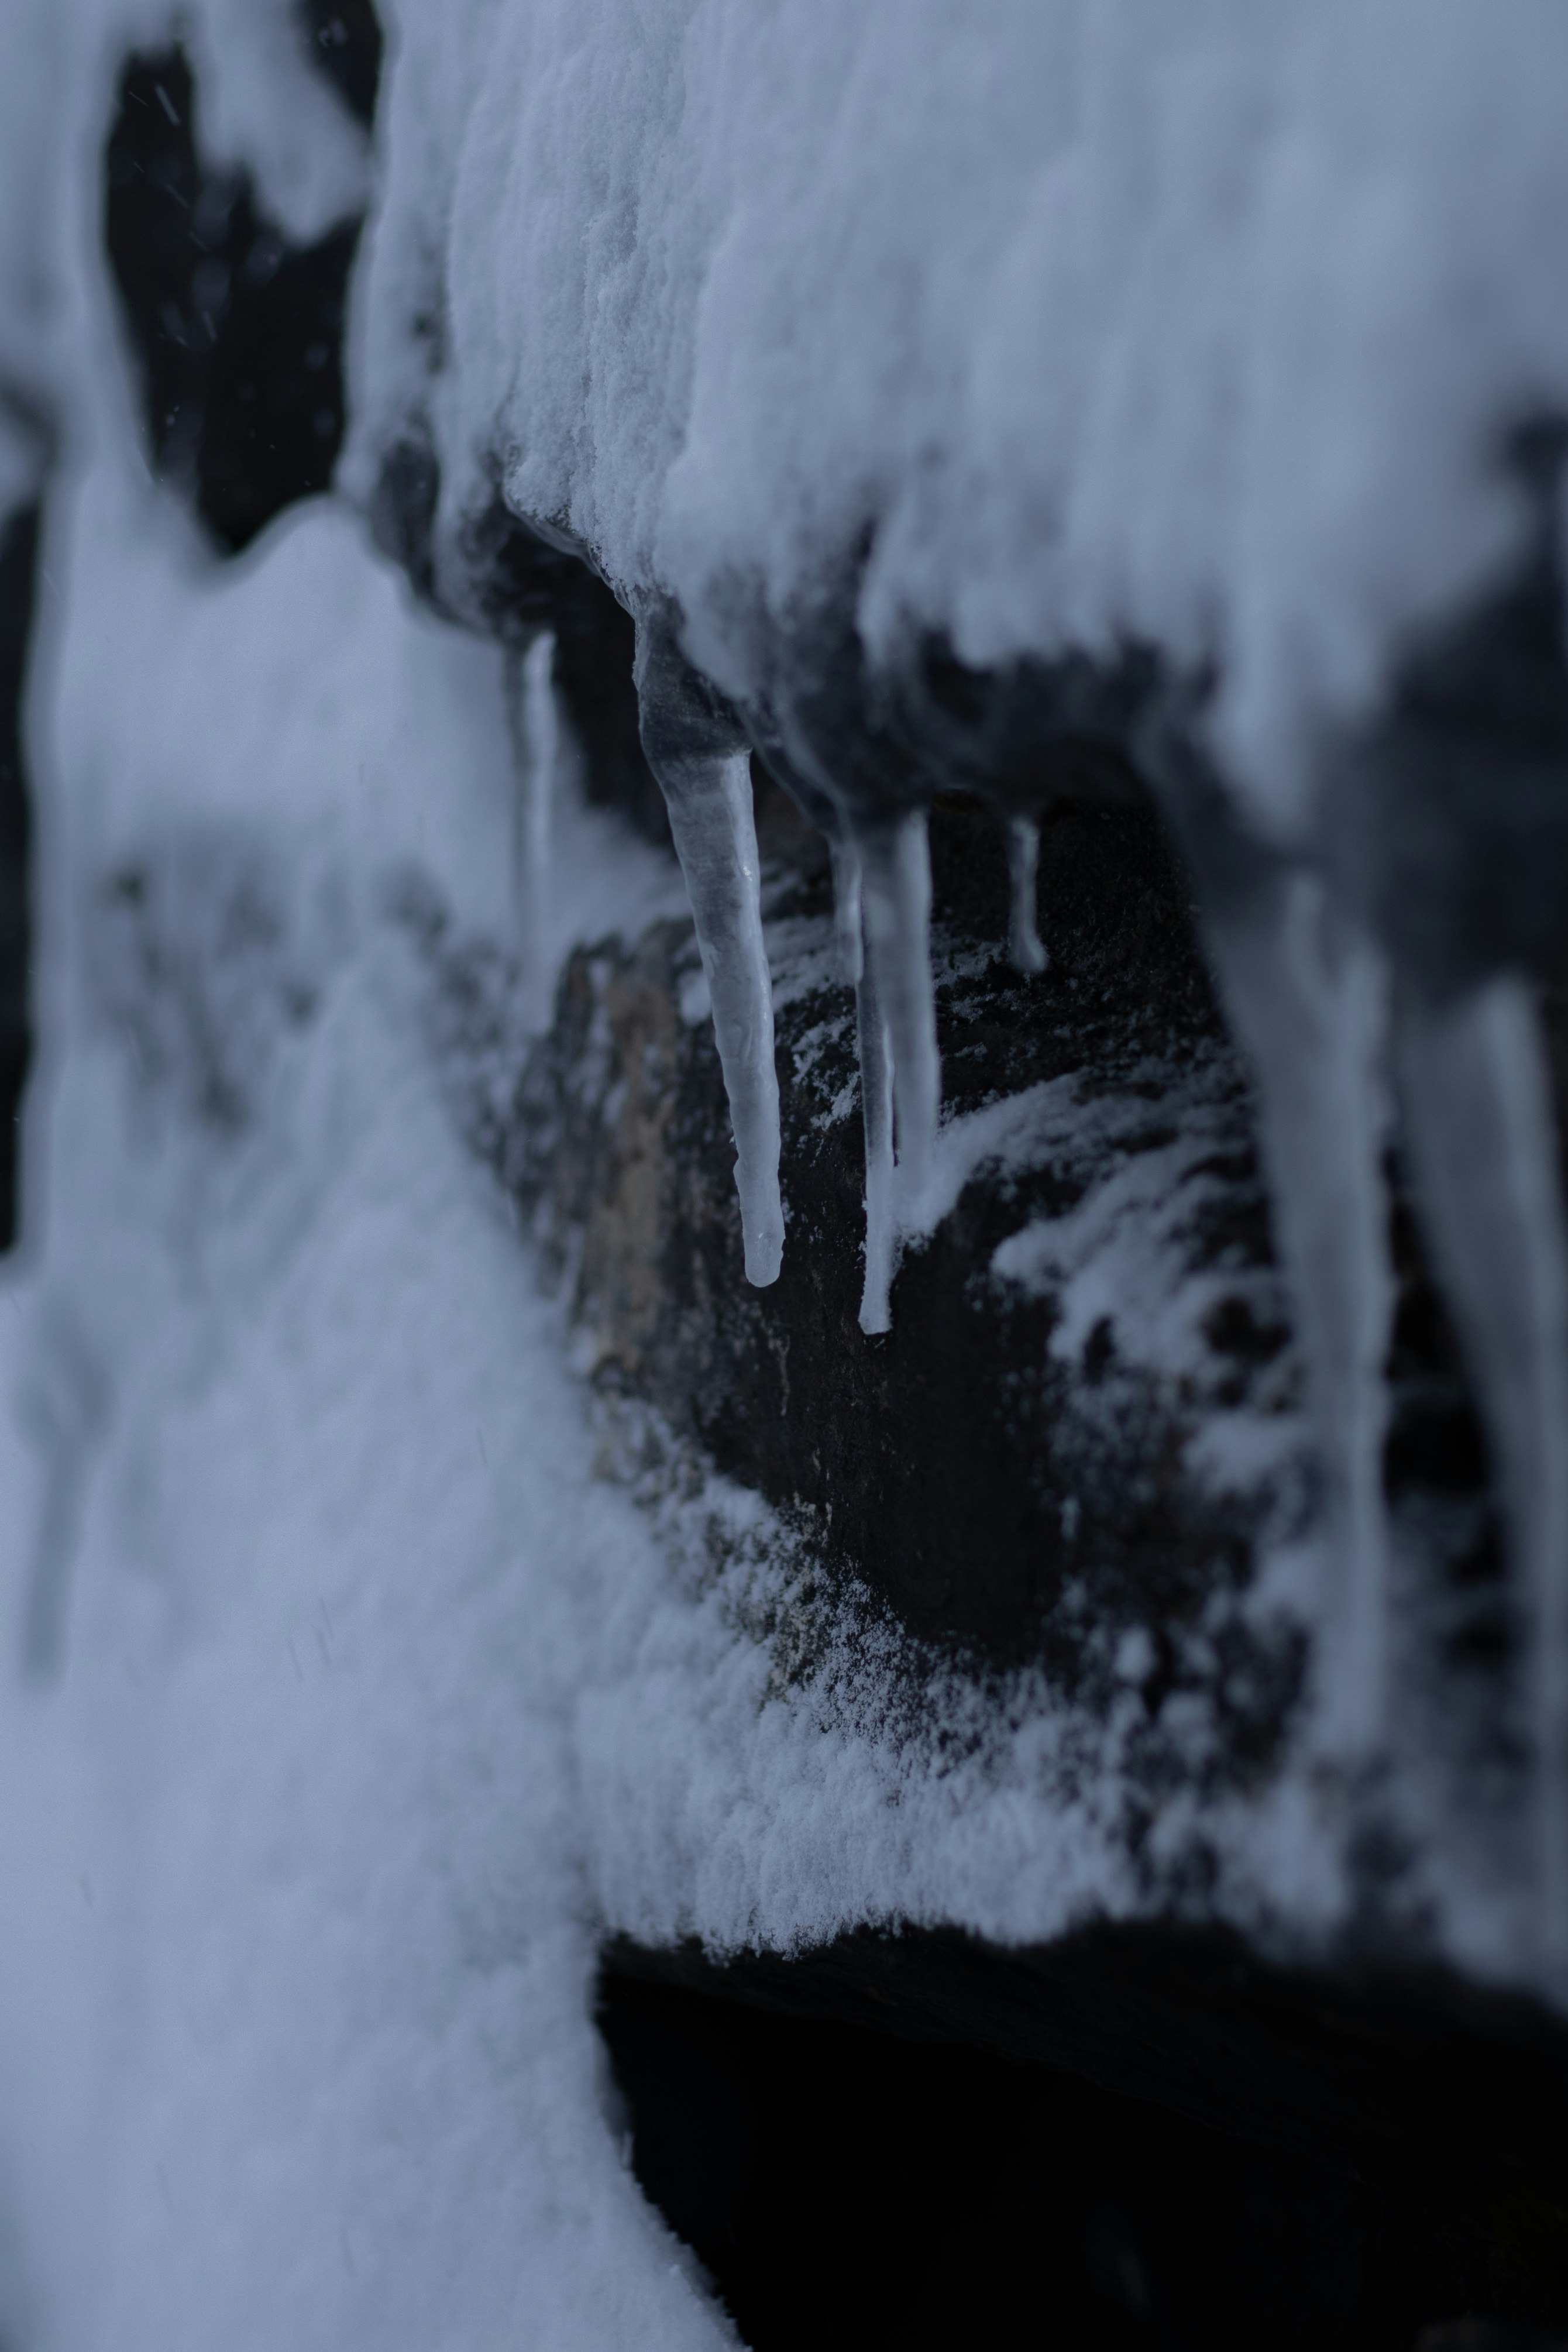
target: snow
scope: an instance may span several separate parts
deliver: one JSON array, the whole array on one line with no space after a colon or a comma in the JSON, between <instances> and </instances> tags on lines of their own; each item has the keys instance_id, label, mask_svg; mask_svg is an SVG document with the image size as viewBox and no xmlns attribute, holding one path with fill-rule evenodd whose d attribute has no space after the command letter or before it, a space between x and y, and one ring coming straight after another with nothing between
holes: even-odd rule
<instances>
[{"instance_id":1,"label":"snow","mask_svg":"<svg viewBox=\"0 0 1568 2352\"><path fill-rule=\"evenodd\" d=\"M727 2334L625 2170L589 2015L595 1939L573 1801L572 1716L611 1592L657 1586L657 1555L632 1507L592 1477L592 1442L525 1259L448 1118L389 892L410 861L475 919L505 935L512 797L499 656L419 619L348 518L321 507L284 520L245 566L217 572L145 489L110 464L78 481L57 512L51 552L66 593L43 652L50 692L37 738L82 924L65 981L73 1003L47 1108L47 1219L0 1320L7 1396L20 1390L1 1550L8 1621L34 1636L6 1671L5 1864L19 1927L0 1958L0 2068L37 2343L275 2346L718 2344ZM122 876L124 952L94 908ZM214 1053L241 1084L226 1112L207 1083Z\"/></svg>"},{"instance_id":2,"label":"snow","mask_svg":"<svg viewBox=\"0 0 1568 2352\"><path fill-rule=\"evenodd\" d=\"M1425 999L1363 933L1321 873L1357 837L1357 803L1329 790L1340 748L1384 704L1403 652L1517 556L1530 520L1500 436L1568 401L1568 26L1551 0L394 0L376 155L310 69L284 0L202 0L182 11L212 158L255 173L267 207L297 238L374 194L354 297L347 498L276 523L239 562L220 565L147 474L101 251L100 141L126 46L168 39L163 0L14 0L0 26L0 508L35 493L54 436L30 737L40 800L43 1073L28 1110L26 1245L0 1292L0 2333L40 2352L694 2347L730 2341L727 2322L639 2194L590 2017L595 1953L605 1931L788 1948L868 1918L959 1922L1002 1939L1132 1913L1145 1898L1122 1836L1126 1725L1021 1675L999 1700L921 1657L864 1595L821 1628L809 1673L789 1664L796 1530L688 1464L663 1489L603 1476L604 1433L500 1195L465 1143L431 1049L411 895L519 954L531 1029L572 946L667 915L679 902L669 862L583 806L551 684L549 635L506 656L415 611L353 514L400 443L440 460L436 569L458 611L464 529L499 482L552 544L581 547L635 613L646 742L671 813L735 1127L747 1275L773 1279L783 1244L774 1010L748 781L748 730L831 839L837 950L856 992L868 1209L862 1328L886 1330L900 1250L918 1248L978 1174L1106 1143L1109 1171L1061 1216L1006 1241L991 1267L1064 1307L1052 1345L1064 1360L1133 1296L1156 1302L1129 1354L1188 1369L1202 1285L1160 1288L1201 1185L1210 1071L1186 1073L1192 1113L1161 1152L1117 1156L1114 1114L1058 1083L941 1121L924 804L931 779L868 752L840 758L835 679L863 693L852 719L890 697L928 637L977 668L1148 646L1189 682L1213 666L1198 724L1247 888L1205 919L1218 976L1261 1083L1263 1140L1293 1280L1331 1508L1325 1528L1272 1555L1246 1607L1325 1626L1319 1751L1257 1793L1201 1795L1212 1731L1191 1692L1174 1691L1161 1735L1190 1772L1151 1834L1151 1867L1201 1838L1216 1872L1215 1908L1242 1925L1331 1937L1348 1901L1335 1778L1387 1754L1403 1652L1379 1469L1392 1298L1382 1163L1398 1129L1476 1368L1534 1629L1535 1885L1484 1888L1434 1840L1430 1934L1476 1969L1560 1988L1568 1947L1568 1261L1536 1007L1514 974ZM1013 954L1039 969L1029 900L1037 841L1027 789L992 793L1012 832ZM1268 1433L1215 1418L1215 1478L1261 1456Z\"/></svg>"},{"instance_id":3,"label":"snow","mask_svg":"<svg viewBox=\"0 0 1568 2352\"><path fill-rule=\"evenodd\" d=\"M1002 1937L1050 1934L1090 1911L1137 1907L1113 1802L1115 1741L1031 1685L995 1720L960 1678L938 1677L911 1724L900 1637L850 1610L805 1684L784 1676L763 1626L786 1601L788 1542L755 1500L714 1481L649 1507L598 1474L603 1442L564 1364L564 1336L487 1177L464 1148L429 1042L426 974L395 908L402 877L417 869L466 925L511 935L514 801L502 656L421 618L348 516L323 505L282 519L241 563L217 568L118 452L79 473L53 508L51 557L65 593L46 623L37 739L71 914L43 1135L47 1212L0 1310L9 1465L0 1547L9 1622L36 1634L6 1671L0 1838L15 1925L0 1949L0 2184L10 2175L28 2335L40 2347L181 2347L669 2346L722 2343L726 2328L627 2175L587 2008L603 1931L793 1947L866 1918L963 1919ZM1298 1926L1326 1930L1340 1895L1329 1846L1289 1788L1247 1816L1228 1849L1239 1904L1289 1898ZM613 868L594 914L659 904L661 859L635 893ZM729 1568L699 1584L682 1559L713 1559L712 1524L727 1528ZM214 1106L213 1055L237 1091Z\"/></svg>"},{"instance_id":4,"label":"snow","mask_svg":"<svg viewBox=\"0 0 1568 2352\"><path fill-rule=\"evenodd\" d=\"M986 0L973 8L791 0L763 14L712 0L648 10L627 0L546 0L471 12L458 38L444 6L405 0L396 14L386 193L364 291L368 438L423 408L447 469L450 514L475 494L485 451L500 448L516 510L568 529L628 589L674 593L702 665L732 692L758 685L752 598L783 633L868 524L876 533L858 605L874 655L939 627L970 662L1138 639L1222 668L1215 730L1236 790L1260 823L1300 829L1310 810L1312 727L1374 701L1392 650L1417 619L1451 608L1517 543L1521 524L1494 459L1500 428L1568 390L1568 341L1556 259L1568 187L1552 95L1568 37L1548 0L1337 0L1310 11L1219 0L1153 21L1137 0ZM415 258L446 283L450 357L434 383L412 291Z\"/></svg>"},{"instance_id":5,"label":"snow","mask_svg":"<svg viewBox=\"0 0 1568 2352\"><path fill-rule=\"evenodd\" d=\"M1229 823L1256 842L1256 907L1214 922L1237 941L1287 922L1268 847L1353 874L1375 780L1339 790L1345 752L1384 709L1405 650L1500 580L1526 550L1532 517L1503 448L1512 428L1568 404L1568 317L1561 275L1568 173L1554 95L1568 64L1568 27L1549 0L1336 0L1310 8L1218 0L1160 15L1136 0L787 1L761 13L726 0L528 0L474 12L453 38L435 0L397 8L384 191L360 292L359 414L346 478L364 497L394 441L428 442L442 462L437 567L459 572L463 519L493 496L593 561L635 609L674 604L685 652L734 702L839 848L851 961L856 849L876 1004L861 1004L868 1156L865 1329L886 1329L901 1192L919 1191L937 1118L939 1078L921 953L917 805L935 779L844 730L877 718L933 639L974 668L1155 648L1189 704ZM1363 1751L1382 1738L1387 1535L1379 1489L1383 1357L1391 1293L1377 1151L1396 1116L1362 1000L1388 983L1300 969L1286 949L1230 993L1262 1078L1284 1244L1305 1324L1338 1538L1343 1738ZM1552 1381L1521 1400L1489 1339L1472 1351L1494 1422L1553 1413ZM1027 786L981 780L1009 824L1031 821ZM889 1174L882 1061L890 1060L897 1164ZM1516 1493L1516 1544L1552 1503ZM1561 1220L1543 1170L1516 1177ZM1039 947L1016 915L1014 951L1027 967ZM1016 877L1026 881L1027 833L1013 833ZM1346 972L1378 960L1351 941Z\"/></svg>"}]
</instances>

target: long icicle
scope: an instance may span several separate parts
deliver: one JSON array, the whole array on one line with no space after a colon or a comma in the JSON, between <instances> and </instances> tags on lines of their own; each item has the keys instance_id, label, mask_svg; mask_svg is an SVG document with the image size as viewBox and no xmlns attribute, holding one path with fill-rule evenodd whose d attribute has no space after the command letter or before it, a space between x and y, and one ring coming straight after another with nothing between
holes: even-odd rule
<instances>
[{"instance_id":1,"label":"long icicle","mask_svg":"<svg viewBox=\"0 0 1568 2352\"><path fill-rule=\"evenodd\" d=\"M865 1142L865 1274L858 1321L867 1335L883 1334L891 1328L890 1295L898 1237L894 1182L893 1118L893 1067L887 1026L880 1002L873 960L864 957L856 986L857 1034Z\"/></svg>"},{"instance_id":2,"label":"long icicle","mask_svg":"<svg viewBox=\"0 0 1568 2352\"><path fill-rule=\"evenodd\" d=\"M513 856L523 973L523 1017L530 1029L542 1028L549 1023L553 965L552 951L552 878L553 814L559 741L553 683L554 635L542 631L523 651L508 654L506 696L515 782Z\"/></svg>"},{"instance_id":3,"label":"long icicle","mask_svg":"<svg viewBox=\"0 0 1568 2352\"><path fill-rule=\"evenodd\" d=\"M864 962L861 865L858 850L851 840L836 833L829 835L829 848L834 887L835 915L835 937L842 975L847 985L859 986Z\"/></svg>"},{"instance_id":4,"label":"long icicle","mask_svg":"<svg viewBox=\"0 0 1568 2352\"><path fill-rule=\"evenodd\" d=\"M1394 1305L1383 1160L1387 1131L1386 971L1371 944L1333 919L1320 881L1300 875L1259 885L1245 900L1211 909L1210 931L1231 1016L1254 1067L1278 1239L1307 1361L1311 1412L1327 1475L1332 1589L1320 1666L1322 1719L1331 1748L1353 1764L1367 1762L1385 1741L1388 1685L1388 1540L1381 1476L1387 1408L1384 1370Z\"/></svg>"},{"instance_id":5,"label":"long icicle","mask_svg":"<svg viewBox=\"0 0 1568 2352\"><path fill-rule=\"evenodd\" d=\"M777 1280L782 1262L784 1226L779 1184L780 1125L771 980L762 927L759 866L748 755L742 752L712 758L657 760L653 764L668 809L674 844L682 867L712 1003L713 1021L737 1149L736 1171L747 1280L760 1287Z\"/></svg>"},{"instance_id":6,"label":"long icicle","mask_svg":"<svg viewBox=\"0 0 1568 2352\"><path fill-rule=\"evenodd\" d=\"M856 835L861 860L865 950L890 1048L896 1126L896 1199L911 1204L923 1187L935 1137L940 1101L940 1063L937 1046L930 937L931 880L926 814L922 808L892 822L867 827Z\"/></svg>"},{"instance_id":7,"label":"long icicle","mask_svg":"<svg viewBox=\"0 0 1568 2352\"><path fill-rule=\"evenodd\" d=\"M1037 920L1037 904L1039 845L1039 825L1033 818L1014 815L1006 823L1010 893L1009 953L1015 968L1024 974L1038 974L1047 967L1048 956L1039 936Z\"/></svg>"},{"instance_id":8,"label":"long icicle","mask_svg":"<svg viewBox=\"0 0 1568 2352\"><path fill-rule=\"evenodd\" d=\"M1568 1256L1549 1082L1536 1008L1524 982L1508 976L1441 1010L1406 1006L1400 1024L1399 1066L1422 1209L1475 1375L1496 1453L1502 1495L1529 1614L1530 1704L1539 1778L1540 1939L1544 1960L1559 1969L1568 1963Z\"/></svg>"}]
</instances>

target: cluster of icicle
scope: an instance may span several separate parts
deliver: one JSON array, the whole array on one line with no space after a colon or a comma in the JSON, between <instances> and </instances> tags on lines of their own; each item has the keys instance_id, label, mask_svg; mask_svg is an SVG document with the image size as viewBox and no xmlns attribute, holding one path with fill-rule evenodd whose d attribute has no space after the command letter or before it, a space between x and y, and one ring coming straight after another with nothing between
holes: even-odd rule
<instances>
[{"instance_id":1,"label":"cluster of icicle","mask_svg":"<svg viewBox=\"0 0 1568 2352\"><path fill-rule=\"evenodd\" d=\"M1269 856L1256 846L1249 881L1204 894L1210 947L1259 1087L1279 1243L1294 1294L1328 1480L1329 1559L1339 1587L1327 1612L1319 1726L1328 1752L1368 1766L1386 1738L1390 1637L1389 1558L1382 1475L1394 1292L1384 1163L1395 1125L1414 1168L1432 1250L1466 1340L1492 1436L1530 1620L1533 1717L1541 1760L1543 1958L1568 1961L1568 1266L1550 1087L1536 1003L1525 981L1508 971L1436 996L1411 986L1310 862ZM747 1279L771 1285L781 1271L780 1115L748 742L671 646L666 626L648 626L639 640L644 733L687 882L731 1114ZM940 1114L940 1077L929 933L931 887L925 809L859 808L821 772L797 796L830 842L842 970L854 987L865 1143L865 1276L859 1319L867 1334L886 1332L901 1225L918 1205ZM1038 822L1016 812L1006 819L1013 887L1012 957L1026 972L1045 968L1035 917ZM529 767L525 896L539 903L547 844L535 751ZM547 638L529 662L534 697L549 697ZM1203 887L1203 832L1187 828ZM1236 839L1213 845L1231 870Z\"/></svg>"},{"instance_id":2,"label":"cluster of icicle","mask_svg":"<svg viewBox=\"0 0 1568 2352\"><path fill-rule=\"evenodd\" d=\"M885 1331L900 1229L920 1196L939 1116L924 810L931 769L907 789L837 753L832 717L801 728L770 688L770 662L848 544L868 549L844 604L864 680L886 677L910 645L946 643L973 675L1129 645L1159 648L1175 675L1202 680L1208 803L1155 754L1146 767L1193 858L1216 970L1258 1077L1281 1253L1293 1286L1327 1474L1333 1573L1320 1710L1339 1754L1373 1759L1386 1745L1391 1602L1382 1468L1393 1295L1384 1158L1397 1133L1485 1409L1527 1610L1542 1796L1545 1948L1568 1965L1568 1265L1537 1009L1506 952L1448 980L1405 968L1346 877L1373 823L1333 782L1322 746L1366 737L1409 630L1468 607L1520 545L1519 517L1490 456L1521 397L1568 409L1568 151L1559 120L1568 21L1544 0L1219 0L1201 10L1145 10L1112 0L387 0L392 71L379 131L384 173L359 280L349 487L371 503L400 449L429 488L424 563L456 612L477 518L501 504L548 548L581 551L637 617L644 735L689 885L733 1118L747 1276L769 1284L782 1262L778 1096L747 763L756 748L831 840L845 971L855 984L866 1137L865 1330ZM996 793L1013 861L1015 960L1040 966L1032 908L1037 841L1028 793ZM529 891L545 903L539 785L529 803Z\"/></svg>"}]
</instances>

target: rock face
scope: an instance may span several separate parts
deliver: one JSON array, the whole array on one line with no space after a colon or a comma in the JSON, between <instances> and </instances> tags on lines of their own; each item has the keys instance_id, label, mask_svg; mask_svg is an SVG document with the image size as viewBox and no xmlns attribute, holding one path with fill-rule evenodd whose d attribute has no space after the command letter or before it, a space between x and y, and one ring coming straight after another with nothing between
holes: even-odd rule
<instances>
[{"instance_id":1,"label":"rock face","mask_svg":"<svg viewBox=\"0 0 1568 2352\"><path fill-rule=\"evenodd\" d=\"M951 1207L928 1240L910 1243L895 1283L893 1330L868 1339L858 1328L863 1154L851 994L836 971L826 861L793 828L798 865L776 866L769 904L790 1245L778 1284L753 1291L735 1280L739 1238L724 1096L689 930L666 926L633 944L577 950L562 981L552 1032L476 1111L475 1135L571 1277L602 1384L656 1404L679 1434L805 1529L826 1570L862 1582L912 1635L986 1668L1047 1661L1069 1680L1136 1626L1161 1653L1213 1601L1247 1583L1259 1517L1300 1508L1300 1383L1270 1248L1246 1076L1225 1034L1193 934L1186 889L1150 813L1062 807L1046 831L1039 919L1053 958L1044 976L1021 980L1004 959L1007 891L1001 846L977 809L940 815L935 838L938 1015L947 1095ZM496 1003L460 953L446 961L454 1067L481 1055ZM1227 1489L1191 1465L1192 1440L1230 1417L1264 1444L1263 1461ZM1256 1739L1282 1732L1299 1663L1259 1655ZM1146 1289L1117 1278L1141 1260Z\"/></svg>"},{"instance_id":2,"label":"rock face","mask_svg":"<svg viewBox=\"0 0 1568 2352\"><path fill-rule=\"evenodd\" d=\"M790 1244L778 1285L752 1291L736 1279L740 1243L724 1097L691 935L679 924L574 952L543 1039L525 1033L506 959L448 938L436 910L413 910L439 976L438 1038L468 1128L564 1280L603 1393L655 1407L672 1440L767 1501L833 1588L869 1601L915 1643L981 1676L1027 1667L1103 1709L1125 1701L1130 1660L1144 1717L1136 1769L1153 1793L1185 1770L1173 1725L1210 1719L1203 1771L1242 1787L1266 1772L1300 1721L1308 1638L1300 1622L1255 1608L1265 1559L1300 1535L1321 1507L1288 1299L1276 1262L1247 1072L1227 1034L1194 929L1190 884L1151 810L1060 804L1046 825L1038 905L1050 967L1023 979L1005 961L1005 874L1000 845L978 811L957 804L933 824L939 1025L947 1100L941 1220L905 1246L890 1334L868 1339L857 1326L864 1170L851 997L836 967L826 859L764 785L762 837L775 852L769 893ZM1393 1238L1401 1275L1384 1477L1389 1505L1410 1546L1419 1633L1407 1664L1456 1741L1508 1778L1515 1654L1481 1431L1407 1202L1395 1192Z\"/></svg>"}]
</instances>

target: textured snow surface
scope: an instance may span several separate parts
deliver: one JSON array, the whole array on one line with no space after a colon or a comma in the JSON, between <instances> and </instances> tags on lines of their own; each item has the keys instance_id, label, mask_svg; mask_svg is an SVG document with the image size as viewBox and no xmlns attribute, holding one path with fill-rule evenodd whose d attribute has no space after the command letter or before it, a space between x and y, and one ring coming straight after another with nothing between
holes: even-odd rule
<instances>
[{"instance_id":1,"label":"textured snow surface","mask_svg":"<svg viewBox=\"0 0 1568 2352\"><path fill-rule=\"evenodd\" d=\"M0 1308L5 1406L0 1535L7 1623L0 1857L10 1895L0 1954L0 2203L16 2232L20 2341L82 2352L257 2347L702 2346L725 2333L630 2179L588 2016L595 1940L605 1927L790 1945L866 1917L963 1918L1002 1937L1047 1935L1089 1909L1137 1908L1113 1799L1114 1724L1089 1753L1085 1728L1035 1689L995 1717L956 1684L900 1707L897 1640L851 1626L793 1692L755 1630L777 1538L752 1498L715 1486L697 1513L648 1512L595 1472L599 1443L499 1194L462 1143L429 1043L426 975L396 908L415 871L472 928L510 935L513 804L501 657L420 619L350 520L321 507L282 520L243 564L218 573L164 500L106 462L58 500L49 561L63 591L42 643L37 736L53 813L57 992L47 1117L35 1129L47 1210ZM1289 1780L1220 1831L1229 1900L1326 1926L1341 1899L1331 1847L1304 1790ZM672 876L651 853L601 858L566 825L566 852L603 922L668 907ZM719 1525L733 1565L716 1589L682 1568L683 1543L708 1557ZM1157 1832L1175 1851L1194 1820L1175 1806Z\"/></svg>"},{"instance_id":2,"label":"textured snow surface","mask_svg":"<svg viewBox=\"0 0 1568 2352\"><path fill-rule=\"evenodd\" d=\"M385 140L388 170L361 309L358 478L369 485L376 446L426 430L442 452L449 520L489 496L492 453L515 510L572 532L629 592L672 591L700 658L728 687L756 686L756 608L785 626L869 526L876 534L858 607L874 654L937 625L972 663L1138 637L1222 671L1215 725L1237 791L1260 821L1288 828L1306 818L1315 726L1373 702L1400 631L1458 601L1513 546L1521 523L1497 467L1498 436L1521 414L1568 396L1568 312L1561 280L1568 164L1559 125L1568 29L1551 0L1205 0L1166 10L1140 0L782 0L762 10L730 0L396 0Z\"/></svg>"},{"instance_id":3,"label":"textured snow surface","mask_svg":"<svg viewBox=\"0 0 1568 2352\"><path fill-rule=\"evenodd\" d=\"M587 2010L594 1952L573 1725L593 1677L625 1671L626 1597L658 1591L650 1538L628 1504L591 1477L591 1442L517 1244L455 1137L422 1048L412 974L381 901L409 859L480 920L505 928L510 790L499 659L406 614L403 593L345 520L321 510L282 525L247 572L217 578L162 504L112 471L79 486L51 548L70 606L44 651L51 688L39 731L70 856L59 921L80 926L47 1128L47 1228L6 1299L5 1860L8 1893L0 2029L7 2188L16 2183L26 2342L73 2346L703 2345L724 2336L626 2171Z\"/></svg>"}]
</instances>

